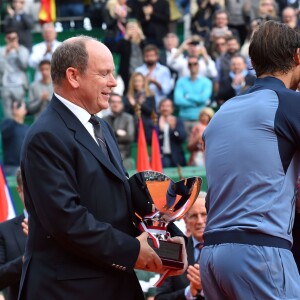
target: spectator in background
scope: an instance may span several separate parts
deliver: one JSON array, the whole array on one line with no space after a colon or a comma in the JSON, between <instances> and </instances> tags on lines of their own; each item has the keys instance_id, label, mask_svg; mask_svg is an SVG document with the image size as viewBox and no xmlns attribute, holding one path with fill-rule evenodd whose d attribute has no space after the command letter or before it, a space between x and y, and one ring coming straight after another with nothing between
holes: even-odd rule
<instances>
[{"instance_id":1,"label":"spectator in background","mask_svg":"<svg viewBox=\"0 0 300 300\"><path fill-rule=\"evenodd\" d=\"M159 49L154 45L151 44L146 46L143 50L143 56L144 64L136 68L135 72L139 72L143 74L147 79L150 89L153 93L155 97L156 105L156 109L158 109L159 104L162 99L166 97L170 94L174 87L174 82L171 75L169 68L159 63Z\"/></svg>"},{"instance_id":2,"label":"spectator in background","mask_svg":"<svg viewBox=\"0 0 300 300\"><path fill-rule=\"evenodd\" d=\"M278 6L278 10L279 14L285 9L283 8L290 7L294 7L292 8L296 9L298 15L300 6L300 0L276 0L276 2Z\"/></svg>"},{"instance_id":3,"label":"spectator in background","mask_svg":"<svg viewBox=\"0 0 300 300\"><path fill-rule=\"evenodd\" d=\"M68 30L71 28L70 23L72 19L72 17L78 17L81 19L75 20L74 21L74 28L76 29L83 28L84 5L84 1L82 0L56 0L57 8L57 10L59 18L63 18L60 21L64 30Z\"/></svg>"},{"instance_id":4,"label":"spectator in background","mask_svg":"<svg viewBox=\"0 0 300 300\"><path fill-rule=\"evenodd\" d=\"M184 125L181 119L174 116L173 113L174 112L173 103L171 99L166 98L161 101L159 107L159 116L158 121L159 135L159 139L162 158L162 163L164 168L180 166L185 166L186 164L185 156L183 148L183 143L185 142L186 136Z\"/></svg>"},{"instance_id":5,"label":"spectator in background","mask_svg":"<svg viewBox=\"0 0 300 300\"><path fill-rule=\"evenodd\" d=\"M198 35L202 37L205 42L209 42L209 37L213 24L213 17L214 15L221 7L219 0L206 0L202 1L197 0L197 10L191 21L191 31L193 35Z\"/></svg>"},{"instance_id":6,"label":"spectator in background","mask_svg":"<svg viewBox=\"0 0 300 300\"><path fill-rule=\"evenodd\" d=\"M164 44L164 48L160 52L160 62L164 65L166 65L171 69L178 74L180 73L182 66L183 63L184 65L184 57L182 53L181 53L175 57L175 55L177 52L179 44L179 39L177 34L175 33L169 32L164 38L163 40Z\"/></svg>"},{"instance_id":7,"label":"spectator in background","mask_svg":"<svg viewBox=\"0 0 300 300\"><path fill-rule=\"evenodd\" d=\"M1 129L2 142L3 154L3 163L6 176L14 176L16 173L16 171L20 164L20 156L22 144L29 127L28 125L24 124L25 117L27 113L25 103L19 104L15 102L12 106L12 118L7 118L3 120L0 127Z\"/></svg>"},{"instance_id":8,"label":"spectator in background","mask_svg":"<svg viewBox=\"0 0 300 300\"><path fill-rule=\"evenodd\" d=\"M86 14L86 17L90 19L90 21L92 28L102 28L103 20L103 11L105 7L107 1L105 0L91 0L88 6Z\"/></svg>"},{"instance_id":9,"label":"spectator in background","mask_svg":"<svg viewBox=\"0 0 300 300\"><path fill-rule=\"evenodd\" d=\"M24 233L23 226L24 222L27 222L28 216L26 209L25 208L23 213L16 217L0 224L0 290L5 289L5 300L18 300L19 285L23 263L23 255L25 250L26 238L27 234ZM17 190L22 204L24 205L23 185L20 168L12 175L16 175Z\"/></svg>"},{"instance_id":10,"label":"spectator in background","mask_svg":"<svg viewBox=\"0 0 300 300\"><path fill-rule=\"evenodd\" d=\"M287 7L283 9L282 14L282 23L286 24L290 27L294 29L298 29L300 24L299 23L299 19L296 8L291 7Z\"/></svg>"},{"instance_id":11,"label":"spectator in background","mask_svg":"<svg viewBox=\"0 0 300 300\"><path fill-rule=\"evenodd\" d=\"M260 19L255 19L251 21L249 26L248 35L246 38L246 39L240 50L240 54L247 58L249 57L249 47L251 38L253 33L258 27L262 22Z\"/></svg>"},{"instance_id":12,"label":"spectator in background","mask_svg":"<svg viewBox=\"0 0 300 300\"><path fill-rule=\"evenodd\" d=\"M178 23L182 16L180 11L177 5L177 1L175 0L168 0L170 12L170 18L168 31L173 33L177 33L177 27Z\"/></svg>"},{"instance_id":13,"label":"spectator in background","mask_svg":"<svg viewBox=\"0 0 300 300\"><path fill-rule=\"evenodd\" d=\"M239 35L237 30L229 27L229 18L228 13L227 11L222 9L215 12L214 19L214 23L212 29L210 33L210 41L212 42L218 37L223 37L227 39L228 38L234 36L238 39L239 39Z\"/></svg>"},{"instance_id":14,"label":"spectator in background","mask_svg":"<svg viewBox=\"0 0 300 300\"><path fill-rule=\"evenodd\" d=\"M219 91L216 97L217 102L219 106L229 99L235 96L240 94L246 90L254 84L256 78L254 75L250 74L247 68L246 59L242 55L236 54L231 58L230 65L230 70L226 80L221 81L219 87Z\"/></svg>"},{"instance_id":15,"label":"spectator in background","mask_svg":"<svg viewBox=\"0 0 300 300\"><path fill-rule=\"evenodd\" d=\"M192 129L191 134L190 134L188 143L187 148L190 153L190 156L188 164L190 166L205 166L204 155L204 148L202 136L205 129L212 118L214 114L214 110L210 107L206 107L200 111L199 118L197 123Z\"/></svg>"},{"instance_id":16,"label":"spectator in background","mask_svg":"<svg viewBox=\"0 0 300 300\"><path fill-rule=\"evenodd\" d=\"M26 47L19 44L18 34L14 28L6 28L5 39L5 46L0 48L0 82L2 86L1 92L4 117L8 118L12 118L12 104L15 102L19 104L24 102L26 91L28 87L27 68L28 67L29 51Z\"/></svg>"},{"instance_id":17,"label":"spectator in background","mask_svg":"<svg viewBox=\"0 0 300 300\"><path fill-rule=\"evenodd\" d=\"M191 36L191 21L190 4L190 0L176 0L177 6L181 12L183 21L183 38L184 40Z\"/></svg>"},{"instance_id":18,"label":"spectator in background","mask_svg":"<svg viewBox=\"0 0 300 300\"><path fill-rule=\"evenodd\" d=\"M116 43L124 37L126 33L126 26L128 15L128 9L127 3L126 5L127 0L108 0L104 9L103 10L103 20L107 27L104 33L104 39L103 41L106 45L111 51L115 51Z\"/></svg>"},{"instance_id":19,"label":"spectator in background","mask_svg":"<svg viewBox=\"0 0 300 300\"><path fill-rule=\"evenodd\" d=\"M200 75L213 79L217 77L217 71L215 63L209 55L207 50L202 39L198 36L193 36L183 42L179 48L175 56L176 57L182 53L186 52L187 55L181 67L182 67L179 77L186 76L190 76L190 70L187 63L188 56L197 56L200 68L198 70Z\"/></svg>"},{"instance_id":20,"label":"spectator in background","mask_svg":"<svg viewBox=\"0 0 300 300\"><path fill-rule=\"evenodd\" d=\"M247 28L250 21L251 7L250 0L225 0L225 4L226 10L228 13L229 20L228 24L231 29L236 31L241 45L243 44L247 36Z\"/></svg>"},{"instance_id":21,"label":"spectator in background","mask_svg":"<svg viewBox=\"0 0 300 300\"><path fill-rule=\"evenodd\" d=\"M131 156L131 145L134 140L135 136L135 127L134 120L133 116L123 111L124 106L121 95L115 94L111 94L110 97L109 102L111 113L107 116L102 119L106 120L112 128L116 138L123 162L124 166L128 170L134 169L134 164L133 160Z\"/></svg>"},{"instance_id":22,"label":"spectator in background","mask_svg":"<svg viewBox=\"0 0 300 300\"><path fill-rule=\"evenodd\" d=\"M132 15L139 20L146 38L147 44L152 44L156 45L159 49L163 48L163 37L168 33L169 27L170 17L170 13L169 2L166 0L144 0L146 1L138 0L132 0L131 3Z\"/></svg>"},{"instance_id":23,"label":"spectator in background","mask_svg":"<svg viewBox=\"0 0 300 300\"><path fill-rule=\"evenodd\" d=\"M57 33L56 33L54 25L51 23L45 23L42 28L42 33L43 41L33 46L32 51L29 58L29 65L30 67L35 69L35 80L37 80L41 79L41 75L38 69L39 63L43 60L47 60L51 61L52 55L53 53L56 49L61 43L56 39L57 37Z\"/></svg>"},{"instance_id":24,"label":"spectator in background","mask_svg":"<svg viewBox=\"0 0 300 300\"><path fill-rule=\"evenodd\" d=\"M219 92L219 86L223 84L223 82L229 81L228 80L230 70L230 66L231 58L236 55L240 53L240 44L237 38L232 36L227 39L226 45L227 49L226 53L216 59L216 66L218 73L218 77L216 78L214 87L215 91L214 92L216 96Z\"/></svg>"},{"instance_id":25,"label":"spectator in background","mask_svg":"<svg viewBox=\"0 0 300 300\"><path fill-rule=\"evenodd\" d=\"M176 84L174 94L174 98L175 104L179 110L179 117L183 120L185 125L185 129L188 135L191 133L192 128L196 123L198 119L200 111L205 107L210 100L212 93L212 84L211 80L203 76L199 76L199 62L197 56L189 56L187 61L190 72L190 76L179 78Z\"/></svg>"},{"instance_id":26,"label":"spectator in background","mask_svg":"<svg viewBox=\"0 0 300 300\"><path fill-rule=\"evenodd\" d=\"M168 277L158 289L157 287L155 300L191 299L200 300L204 300L204 295L202 289L202 285L200 276L201 270L199 270L199 260L201 253L201 249L203 246L203 234L206 224L206 217L207 215L205 205L205 199L206 193L201 191L194 204L186 214L184 218L185 223L191 235L188 239L187 248L186 248L189 267L183 275L174 277Z\"/></svg>"},{"instance_id":27,"label":"spectator in background","mask_svg":"<svg viewBox=\"0 0 300 300\"><path fill-rule=\"evenodd\" d=\"M181 53L177 54L179 42L178 36L174 33L169 32L164 38L163 40L164 44L164 49L160 51L160 62L164 65L168 66L169 69L174 80L175 84L177 80L180 73L182 73L182 67L185 63L185 59L183 53Z\"/></svg>"},{"instance_id":28,"label":"spectator in background","mask_svg":"<svg viewBox=\"0 0 300 300\"><path fill-rule=\"evenodd\" d=\"M42 79L32 82L29 88L29 92L28 113L34 116L35 121L45 109L48 105L53 93L53 89L51 75L51 64L49 60L42 60L39 64L39 72L41 73Z\"/></svg>"},{"instance_id":29,"label":"spectator in background","mask_svg":"<svg viewBox=\"0 0 300 300\"><path fill-rule=\"evenodd\" d=\"M30 51L32 46L32 30L34 26L34 20L32 15L24 12L24 6L25 0L12 0L12 7L7 3L7 15L4 20L4 24L5 28L15 28L18 34L19 38L19 43L24 46Z\"/></svg>"},{"instance_id":30,"label":"spectator in background","mask_svg":"<svg viewBox=\"0 0 300 300\"><path fill-rule=\"evenodd\" d=\"M258 17L257 18L261 20L263 22L270 20L278 20L278 16L277 13L275 0L260 0L259 3L258 13Z\"/></svg>"},{"instance_id":31,"label":"spectator in background","mask_svg":"<svg viewBox=\"0 0 300 300\"><path fill-rule=\"evenodd\" d=\"M125 36L121 40L116 43L115 52L119 54L120 56L119 70L119 74L122 78L124 82L125 88L124 92L126 95L128 88L129 80L131 75L137 67L143 65L143 48L145 44L145 38L143 33L137 21L135 20L129 20L126 25L126 29Z\"/></svg>"},{"instance_id":32,"label":"spectator in background","mask_svg":"<svg viewBox=\"0 0 300 300\"><path fill-rule=\"evenodd\" d=\"M146 140L149 145L151 144L153 123L151 118L153 113L156 109L155 99L153 94L149 87L146 77L141 73L136 72L132 74L129 82L129 86L127 96L125 99L125 111L133 115L137 114L137 118L140 112L143 123L145 132ZM136 121L136 128L138 127Z\"/></svg>"},{"instance_id":33,"label":"spectator in background","mask_svg":"<svg viewBox=\"0 0 300 300\"><path fill-rule=\"evenodd\" d=\"M217 58L225 54L227 50L227 41L225 37L219 36L221 37L216 37L213 42L211 46L211 55L214 61L216 61Z\"/></svg>"}]
</instances>

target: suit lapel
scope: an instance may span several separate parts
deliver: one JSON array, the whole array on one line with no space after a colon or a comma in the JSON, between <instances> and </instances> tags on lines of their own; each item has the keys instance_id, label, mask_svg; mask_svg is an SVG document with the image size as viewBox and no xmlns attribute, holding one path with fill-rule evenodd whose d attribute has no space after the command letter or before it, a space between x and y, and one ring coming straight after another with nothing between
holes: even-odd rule
<instances>
[{"instance_id":1,"label":"suit lapel","mask_svg":"<svg viewBox=\"0 0 300 300\"><path fill-rule=\"evenodd\" d=\"M187 255L188 263L189 265L193 265L195 263L194 252L193 241L191 236L188 240L187 249Z\"/></svg>"},{"instance_id":2,"label":"suit lapel","mask_svg":"<svg viewBox=\"0 0 300 300\"><path fill-rule=\"evenodd\" d=\"M65 122L66 126L75 133L75 139L91 153L105 168L116 176L124 182L125 178L120 172L120 168L118 171L113 163L106 158L99 147L86 129L74 114L63 104L54 96L51 101L50 104L62 118ZM106 130L105 137L109 140L109 135ZM109 143L109 147L113 148L113 141Z\"/></svg>"}]
</instances>

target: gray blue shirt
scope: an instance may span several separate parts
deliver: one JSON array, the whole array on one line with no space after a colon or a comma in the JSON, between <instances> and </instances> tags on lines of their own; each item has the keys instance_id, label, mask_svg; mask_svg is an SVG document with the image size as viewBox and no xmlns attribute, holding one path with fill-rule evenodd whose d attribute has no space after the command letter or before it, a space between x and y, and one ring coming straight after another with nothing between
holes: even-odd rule
<instances>
[{"instance_id":1,"label":"gray blue shirt","mask_svg":"<svg viewBox=\"0 0 300 300\"><path fill-rule=\"evenodd\" d=\"M296 182L300 169L299 159L300 139L300 93L287 89L281 80L271 77L257 79L255 85L244 94L233 98L227 101L214 116L204 132L204 137L206 153L206 171L208 186L206 201L208 215L205 232L237 230L258 232L282 238L292 242L291 234L294 218L296 202L295 194L296 190Z\"/></svg>"}]
</instances>

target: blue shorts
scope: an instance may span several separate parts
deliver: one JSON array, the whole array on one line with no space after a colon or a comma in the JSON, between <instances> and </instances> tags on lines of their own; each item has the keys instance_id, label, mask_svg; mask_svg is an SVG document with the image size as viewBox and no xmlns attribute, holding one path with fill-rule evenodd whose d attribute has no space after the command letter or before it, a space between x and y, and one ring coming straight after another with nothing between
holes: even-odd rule
<instances>
[{"instance_id":1,"label":"blue shorts","mask_svg":"<svg viewBox=\"0 0 300 300\"><path fill-rule=\"evenodd\" d=\"M280 248L243 244L225 243L220 245L206 246L201 250L200 267L201 279L206 300L232 300L255 299L259 300L276 299L300 300L300 277L291 251Z\"/></svg>"}]
</instances>

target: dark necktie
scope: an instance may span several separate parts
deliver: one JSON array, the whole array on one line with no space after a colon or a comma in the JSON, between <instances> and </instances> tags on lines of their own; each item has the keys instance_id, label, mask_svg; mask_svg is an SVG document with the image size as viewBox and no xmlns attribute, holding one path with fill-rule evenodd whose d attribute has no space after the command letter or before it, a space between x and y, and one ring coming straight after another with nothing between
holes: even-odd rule
<instances>
[{"instance_id":1,"label":"dark necktie","mask_svg":"<svg viewBox=\"0 0 300 300\"><path fill-rule=\"evenodd\" d=\"M195 247L197 252L199 253L196 254L196 258L195 263L199 263L201 251L202 247L203 249L204 243L198 243Z\"/></svg>"},{"instance_id":2,"label":"dark necktie","mask_svg":"<svg viewBox=\"0 0 300 300\"><path fill-rule=\"evenodd\" d=\"M102 151L108 159L110 159L109 156L106 144L105 139L103 135L102 128L99 120L93 115L91 115L91 117L89 120L89 121L93 126L95 136L98 144L101 148Z\"/></svg>"}]
</instances>

